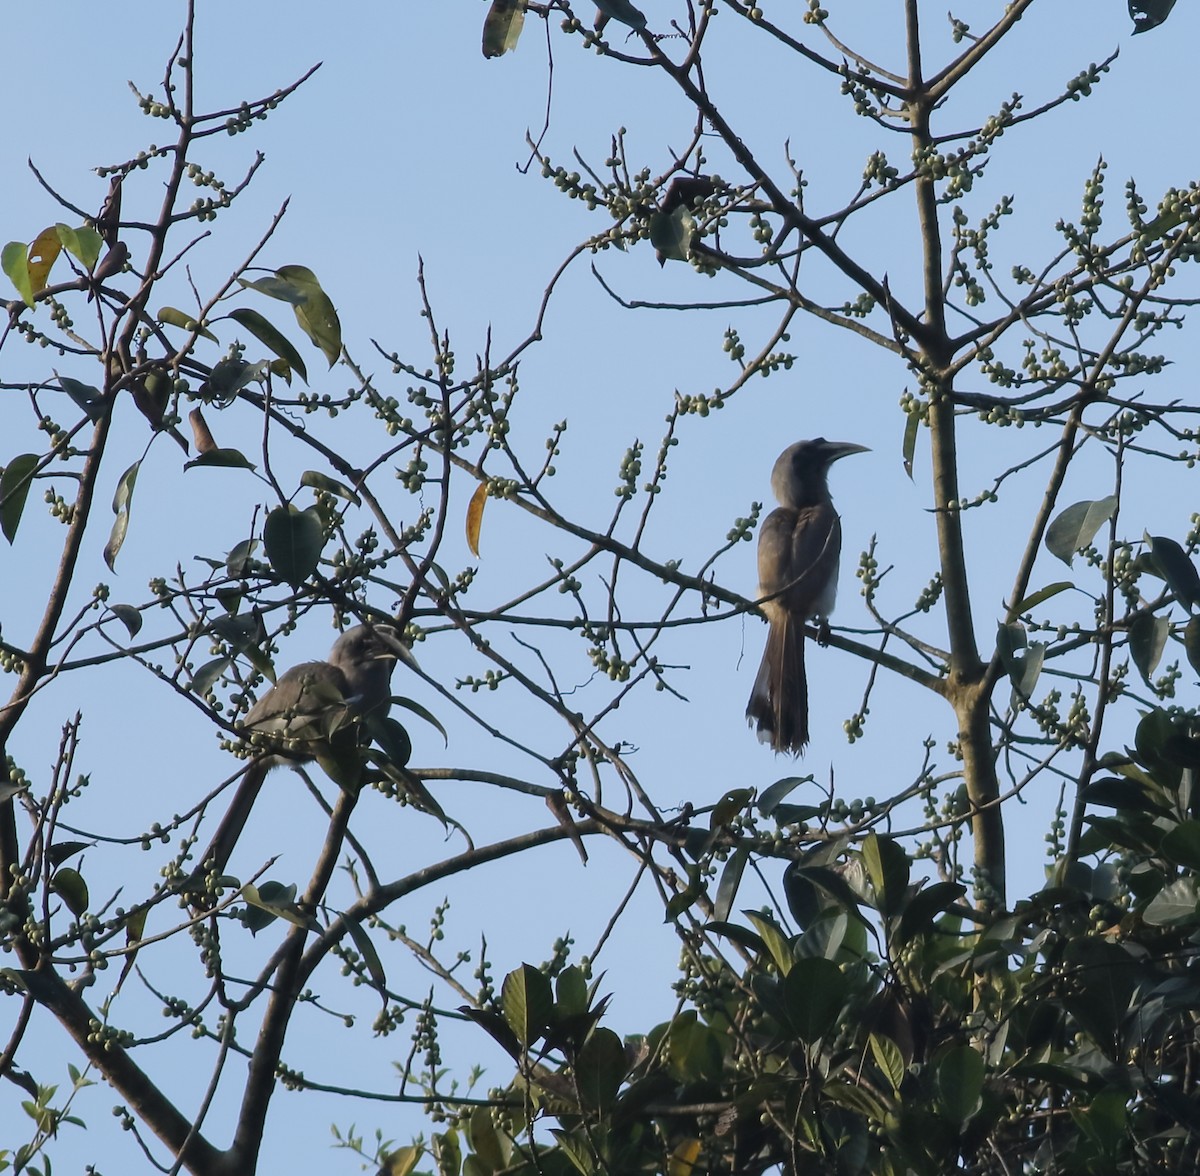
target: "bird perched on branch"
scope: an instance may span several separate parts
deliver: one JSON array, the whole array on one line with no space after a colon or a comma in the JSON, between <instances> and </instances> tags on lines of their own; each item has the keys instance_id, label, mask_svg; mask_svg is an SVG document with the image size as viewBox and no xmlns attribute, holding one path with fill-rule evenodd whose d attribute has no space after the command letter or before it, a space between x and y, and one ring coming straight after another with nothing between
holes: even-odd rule
<instances>
[{"instance_id":1,"label":"bird perched on branch","mask_svg":"<svg viewBox=\"0 0 1200 1176\"><path fill-rule=\"evenodd\" d=\"M343 788L357 787L363 764L361 747L370 741L369 728L386 716L391 702L390 678L397 659L412 662L411 654L390 625L363 625L346 630L334 643L328 660L303 663L287 670L243 718L241 728L264 752L250 765L221 824L200 861L202 870L220 875L229 859L269 770L280 765L298 766L315 760Z\"/></svg>"},{"instance_id":2,"label":"bird perched on branch","mask_svg":"<svg viewBox=\"0 0 1200 1176\"><path fill-rule=\"evenodd\" d=\"M760 531L758 548L759 602L769 624L767 643L746 710L747 720L756 727L760 741L770 743L774 751L800 754L809 740L807 683L804 660L805 621L817 617L823 626L835 603L842 528L828 489L828 471L832 463L848 455L866 451L866 446L817 438L793 443L777 459L771 475L771 487L780 504L765 520Z\"/></svg>"}]
</instances>

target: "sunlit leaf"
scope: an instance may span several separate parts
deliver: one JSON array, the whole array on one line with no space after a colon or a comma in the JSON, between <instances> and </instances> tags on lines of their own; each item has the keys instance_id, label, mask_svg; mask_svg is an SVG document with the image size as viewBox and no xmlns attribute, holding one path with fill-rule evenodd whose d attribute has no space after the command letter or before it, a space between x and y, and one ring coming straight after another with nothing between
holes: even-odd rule
<instances>
[{"instance_id":1,"label":"sunlit leaf","mask_svg":"<svg viewBox=\"0 0 1200 1176\"><path fill-rule=\"evenodd\" d=\"M526 12L526 0L493 0L485 20L482 37L482 51L485 58L494 58L514 49L521 34Z\"/></svg>"},{"instance_id":2,"label":"sunlit leaf","mask_svg":"<svg viewBox=\"0 0 1200 1176\"><path fill-rule=\"evenodd\" d=\"M0 267L8 277L29 309L34 307L33 289L29 267L27 247L25 243L13 241L6 244L0 254Z\"/></svg>"},{"instance_id":3,"label":"sunlit leaf","mask_svg":"<svg viewBox=\"0 0 1200 1176\"><path fill-rule=\"evenodd\" d=\"M1012 611L1013 616L1020 616L1028 613L1034 608L1064 591L1071 589L1074 585L1068 581L1059 581L1048 585L1034 592L1018 603Z\"/></svg>"},{"instance_id":4,"label":"sunlit leaf","mask_svg":"<svg viewBox=\"0 0 1200 1176\"><path fill-rule=\"evenodd\" d=\"M345 484L318 471L307 470L302 473L300 480L301 485L327 493L351 502L357 505L361 505L361 500L358 494Z\"/></svg>"},{"instance_id":5,"label":"sunlit leaf","mask_svg":"<svg viewBox=\"0 0 1200 1176\"><path fill-rule=\"evenodd\" d=\"M549 1024L553 1002L553 995L550 980L543 972L529 964L523 964L506 976L502 984L500 1004L506 1023L522 1046L528 1048L539 1038Z\"/></svg>"},{"instance_id":6,"label":"sunlit leaf","mask_svg":"<svg viewBox=\"0 0 1200 1176\"><path fill-rule=\"evenodd\" d=\"M80 872L70 868L63 868L56 871L50 881L50 890L61 898L70 911L78 918L86 912L89 900L88 887Z\"/></svg>"},{"instance_id":7,"label":"sunlit leaf","mask_svg":"<svg viewBox=\"0 0 1200 1176\"><path fill-rule=\"evenodd\" d=\"M863 842L862 855L880 912L885 916L898 913L903 907L909 881L910 867L908 855L898 842L889 837L881 836L872 831Z\"/></svg>"},{"instance_id":8,"label":"sunlit leaf","mask_svg":"<svg viewBox=\"0 0 1200 1176\"><path fill-rule=\"evenodd\" d=\"M214 342L218 341L216 336L191 316L184 312L173 307L168 306L160 309L157 315L158 320L164 324L173 326L190 332L194 332Z\"/></svg>"},{"instance_id":9,"label":"sunlit leaf","mask_svg":"<svg viewBox=\"0 0 1200 1176\"><path fill-rule=\"evenodd\" d=\"M60 222L56 228L60 241L65 249L78 259L86 270L92 271L104 245L103 236L90 226L84 225L74 229Z\"/></svg>"},{"instance_id":10,"label":"sunlit leaf","mask_svg":"<svg viewBox=\"0 0 1200 1176\"><path fill-rule=\"evenodd\" d=\"M293 305L297 321L313 343L323 351L331 369L341 355L341 325L332 302L322 288L313 272L306 267L297 265L288 265L279 268L276 272L277 277L291 284L305 295L302 301Z\"/></svg>"},{"instance_id":11,"label":"sunlit leaf","mask_svg":"<svg viewBox=\"0 0 1200 1176\"><path fill-rule=\"evenodd\" d=\"M13 543L23 512L34 473L38 467L39 459L36 454L15 455L0 472L0 529L9 543Z\"/></svg>"},{"instance_id":12,"label":"sunlit leaf","mask_svg":"<svg viewBox=\"0 0 1200 1176\"><path fill-rule=\"evenodd\" d=\"M1193 616L1188 622L1184 632L1184 645L1186 657L1193 670L1200 675L1200 616Z\"/></svg>"},{"instance_id":13,"label":"sunlit leaf","mask_svg":"<svg viewBox=\"0 0 1200 1176\"><path fill-rule=\"evenodd\" d=\"M903 1081L906 1069L901 1051L892 1039L876 1033L870 1033L868 1040L877 1065L886 1077L894 1092L898 1092Z\"/></svg>"},{"instance_id":14,"label":"sunlit leaf","mask_svg":"<svg viewBox=\"0 0 1200 1176\"><path fill-rule=\"evenodd\" d=\"M302 358L288 339L271 323L262 315L250 308L237 308L230 313L230 317L250 332L262 343L300 375L302 380L307 384L307 371Z\"/></svg>"},{"instance_id":15,"label":"sunlit leaf","mask_svg":"<svg viewBox=\"0 0 1200 1176\"><path fill-rule=\"evenodd\" d=\"M676 1145L669 1158L667 1169L667 1176L692 1176L702 1148L701 1140L693 1137L683 1140Z\"/></svg>"},{"instance_id":16,"label":"sunlit leaf","mask_svg":"<svg viewBox=\"0 0 1200 1176\"><path fill-rule=\"evenodd\" d=\"M1055 556L1070 565L1075 553L1091 543L1100 527L1112 517L1118 503L1116 496L1108 496L1096 501L1087 500L1076 503L1062 511L1049 525L1045 538L1045 546Z\"/></svg>"},{"instance_id":17,"label":"sunlit leaf","mask_svg":"<svg viewBox=\"0 0 1200 1176\"><path fill-rule=\"evenodd\" d=\"M473 494L469 504L466 516L466 537L469 549L475 557L479 559L479 539L484 509L488 495L488 486L486 482L480 482Z\"/></svg>"}]
</instances>

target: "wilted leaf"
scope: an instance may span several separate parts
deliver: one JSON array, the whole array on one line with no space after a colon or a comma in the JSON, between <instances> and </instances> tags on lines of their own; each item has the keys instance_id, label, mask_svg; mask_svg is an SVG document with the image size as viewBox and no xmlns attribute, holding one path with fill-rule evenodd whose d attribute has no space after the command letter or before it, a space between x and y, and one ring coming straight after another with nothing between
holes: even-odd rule
<instances>
[{"instance_id":1,"label":"wilted leaf","mask_svg":"<svg viewBox=\"0 0 1200 1176\"><path fill-rule=\"evenodd\" d=\"M140 460L133 463L122 475L118 482L113 501L113 510L116 517L108 540L103 551L104 560L111 571L115 571L115 560L125 540L130 518L130 505L140 466Z\"/></svg>"},{"instance_id":2,"label":"wilted leaf","mask_svg":"<svg viewBox=\"0 0 1200 1176\"><path fill-rule=\"evenodd\" d=\"M8 541L13 543L26 502L33 475L37 468L39 460L35 454L21 454L11 459L0 472L0 528Z\"/></svg>"},{"instance_id":3,"label":"wilted leaf","mask_svg":"<svg viewBox=\"0 0 1200 1176\"><path fill-rule=\"evenodd\" d=\"M526 7L526 0L493 0L485 20L482 37L482 51L485 58L494 58L514 49L519 38L524 22Z\"/></svg>"},{"instance_id":4,"label":"wilted leaf","mask_svg":"<svg viewBox=\"0 0 1200 1176\"><path fill-rule=\"evenodd\" d=\"M1046 531L1045 546L1054 555L1070 566L1075 553L1090 543L1101 526L1111 517L1117 506L1117 498L1112 495L1096 501L1087 500L1076 503L1062 511L1051 523Z\"/></svg>"},{"instance_id":5,"label":"wilted leaf","mask_svg":"<svg viewBox=\"0 0 1200 1176\"><path fill-rule=\"evenodd\" d=\"M49 273L60 253L62 247L56 227L51 227L42 231L29 247L28 254L28 271L33 294L37 293L46 287Z\"/></svg>"},{"instance_id":6,"label":"wilted leaf","mask_svg":"<svg viewBox=\"0 0 1200 1176\"><path fill-rule=\"evenodd\" d=\"M230 317L250 332L276 355L285 361L288 366L297 372L307 384L307 372L302 358L288 339L262 315L250 308L237 308L230 313Z\"/></svg>"},{"instance_id":7,"label":"wilted leaf","mask_svg":"<svg viewBox=\"0 0 1200 1176\"><path fill-rule=\"evenodd\" d=\"M193 432L193 437L198 453L202 456L207 453L215 451L218 447L199 406L189 412L189 419Z\"/></svg>"},{"instance_id":8,"label":"wilted leaf","mask_svg":"<svg viewBox=\"0 0 1200 1176\"><path fill-rule=\"evenodd\" d=\"M265 521L263 533L264 550L269 562L279 576L295 588L303 583L317 568L324 543L324 532L320 514L312 508L302 511L289 504L275 508L269 513Z\"/></svg>"},{"instance_id":9,"label":"wilted leaf","mask_svg":"<svg viewBox=\"0 0 1200 1176\"><path fill-rule=\"evenodd\" d=\"M473 494L468 507L466 518L466 536L469 548L474 557L479 558L479 540L484 508L488 495L488 487L486 482L480 482Z\"/></svg>"}]
</instances>

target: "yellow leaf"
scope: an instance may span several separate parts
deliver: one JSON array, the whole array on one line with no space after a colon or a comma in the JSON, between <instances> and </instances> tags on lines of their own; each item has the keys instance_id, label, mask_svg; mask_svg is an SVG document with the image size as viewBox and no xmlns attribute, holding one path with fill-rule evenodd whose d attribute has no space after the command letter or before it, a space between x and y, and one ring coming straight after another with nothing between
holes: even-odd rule
<instances>
[{"instance_id":1,"label":"yellow leaf","mask_svg":"<svg viewBox=\"0 0 1200 1176\"><path fill-rule=\"evenodd\" d=\"M56 225L43 230L30 245L28 255L28 263L31 286L35 293L45 288L49 273L61 250L61 243Z\"/></svg>"},{"instance_id":2,"label":"yellow leaf","mask_svg":"<svg viewBox=\"0 0 1200 1176\"><path fill-rule=\"evenodd\" d=\"M487 483L483 482L478 486L471 499L466 516L466 537L470 551L477 559L479 556L479 538L484 508L488 493Z\"/></svg>"},{"instance_id":3,"label":"yellow leaf","mask_svg":"<svg viewBox=\"0 0 1200 1176\"><path fill-rule=\"evenodd\" d=\"M692 1176L695 1164L701 1150L701 1141L697 1139L689 1139L678 1144L673 1151L668 1167L668 1176Z\"/></svg>"}]
</instances>

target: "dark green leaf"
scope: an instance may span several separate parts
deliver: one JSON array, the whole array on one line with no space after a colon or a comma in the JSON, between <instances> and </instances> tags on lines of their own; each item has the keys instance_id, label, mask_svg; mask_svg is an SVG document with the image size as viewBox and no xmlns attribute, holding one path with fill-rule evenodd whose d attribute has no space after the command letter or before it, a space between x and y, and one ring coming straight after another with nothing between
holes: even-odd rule
<instances>
[{"instance_id":1,"label":"dark green leaf","mask_svg":"<svg viewBox=\"0 0 1200 1176\"><path fill-rule=\"evenodd\" d=\"M0 254L0 267L8 277L28 308L32 309L35 305L33 296L32 281L29 269L27 244L15 241L6 244Z\"/></svg>"},{"instance_id":2,"label":"dark green leaf","mask_svg":"<svg viewBox=\"0 0 1200 1176\"><path fill-rule=\"evenodd\" d=\"M386 1001L386 974L379 956L367 931L357 919L347 919L345 924L352 940L367 969L373 986Z\"/></svg>"},{"instance_id":3,"label":"dark green leaf","mask_svg":"<svg viewBox=\"0 0 1200 1176\"><path fill-rule=\"evenodd\" d=\"M189 688L200 697L205 697L229 667L231 663L230 657L219 657L204 664L194 673Z\"/></svg>"},{"instance_id":4,"label":"dark green leaf","mask_svg":"<svg viewBox=\"0 0 1200 1176\"><path fill-rule=\"evenodd\" d=\"M377 744L393 765L399 768L407 767L412 754L412 743L406 728L394 718L388 716L381 718L374 714L369 720L369 729Z\"/></svg>"},{"instance_id":5,"label":"dark green leaf","mask_svg":"<svg viewBox=\"0 0 1200 1176\"><path fill-rule=\"evenodd\" d=\"M230 313L230 317L250 332L276 355L287 363L307 384L307 371L302 358L290 341L271 323L262 315L250 308L237 308Z\"/></svg>"},{"instance_id":6,"label":"dark green leaf","mask_svg":"<svg viewBox=\"0 0 1200 1176\"><path fill-rule=\"evenodd\" d=\"M1175 4L1175 0L1128 0L1129 14L1134 24L1133 35L1143 33L1160 25L1166 20Z\"/></svg>"},{"instance_id":7,"label":"dark green leaf","mask_svg":"<svg viewBox=\"0 0 1200 1176\"><path fill-rule=\"evenodd\" d=\"M301 511L290 504L276 508L269 513L265 521L263 533L264 550L268 560L275 571L283 580L295 587L303 583L317 568L324 543L324 532L320 514L314 509Z\"/></svg>"},{"instance_id":8,"label":"dark green leaf","mask_svg":"<svg viewBox=\"0 0 1200 1176\"><path fill-rule=\"evenodd\" d=\"M240 578L246 575L249 569L249 563L258 545L258 539L248 539L240 542L231 549L226 558L225 567L231 577Z\"/></svg>"},{"instance_id":9,"label":"dark green leaf","mask_svg":"<svg viewBox=\"0 0 1200 1176\"><path fill-rule=\"evenodd\" d=\"M443 726L430 711L414 700L399 696L392 696L393 704L409 710L423 719L435 728L443 737L445 743L448 748L448 734Z\"/></svg>"},{"instance_id":10,"label":"dark green leaf","mask_svg":"<svg viewBox=\"0 0 1200 1176\"><path fill-rule=\"evenodd\" d=\"M35 454L21 454L11 459L0 473L0 528L10 544L14 541L26 502L28 494L39 460Z\"/></svg>"},{"instance_id":11,"label":"dark green leaf","mask_svg":"<svg viewBox=\"0 0 1200 1176\"><path fill-rule=\"evenodd\" d=\"M513 1059L519 1059L522 1051L519 1043L503 1017L492 1011L460 1006L459 1011L472 1021L484 1028Z\"/></svg>"},{"instance_id":12,"label":"dark green leaf","mask_svg":"<svg viewBox=\"0 0 1200 1176\"><path fill-rule=\"evenodd\" d=\"M1133 661L1144 679L1148 682L1160 660L1168 638L1170 629L1169 619L1165 616L1157 616L1148 611L1142 611L1135 616L1129 627L1129 648Z\"/></svg>"},{"instance_id":13,"label":"dark green leaf","mask_svg":"<svg viewBox=\"0 0 1200 1176\"><path fill-rule=\"evenodd\" d=\"M581 1101L587 1106L603 1109L611 1105L617 1094L626 1072L624 1047L619 1037L612 1031L604 1027L597 1027L589 1037L579 1052L575 1061L576 1083Z\"/></svg>"},{"instance_id":14,"label":"dark green leaf","mask_svg":"<svg viewBox=\"0 0 1200 1176\"><path fill-rule=\"evenodd\" d=\"M1117 506L1116 496L1108 496L1099 500L1086 500L1076 503L1062 511L1048 527L1045 538L1046 547L1054 555L1070 566L1075 553L1090 544L1098 530L1113 514Z\"/></svg>"},{"instance_id":15,"label":"dark green leaf","mask_svg":"<svg viewBox=\"0 0 1200 1176\"><path fill-rule=\"evenodd\" d=\"M586 977L577 965L568 965L558 976L555 983L557 1002L556 1013L561 1016L572 1016L584 1013L588 1008L588 987Z\"/></svg>"},{"instance_id":16,"label":"dark green leaf","mask_svg":"<svg viewBox=\"0 0 1200 1176\"><path fill-rule=\"evenodd\" d=\"M553 999L550 981L544 973L530 965L523 964L505 977L501 992L500 1004L506 1022L520 1044L527 1049L538 1039L550 1023Z\"/></svg>"},{"instance_id":17,"label":"dark green leaf","mask_svg":"<svg viewBox=\"0 0 1200 1176\"><path fill-rule=\"evenodd\" d=\"M121 603L109 605L109 611L120 620L127 630L131 638L135 637L142 627L143 619L141 612L133 606Z\"/></svg>"},{"instance_id":18,"label":"dark green leaf","mask_svg":"<svg viewBox=\"0 0 1200 1176\"><path fill-rule=\"evenodd\" d=\"M497 57L515 48L523 26L526 8L526 0L493 0L484 22L482 40L482 52L486 59Z\"/></svg>"},{"instance_id":19,"label":"dark green leaf","mask_svg":"<svg viewBox=\"0 0 1200 1176\"><path fill-rule=\"evenodd\" d=\"M770 817L780 802L784 799L797 787L802 784L813 780L812 776L805 777L786 777L777 781L764 790L758 799L756 807L760 815L764 817Z\"/></svg>"},{"instance_id":20,"label":"dark green leaf","mask_svg":"<svg viewBox=\"0 0 1200 1176\"><path fill-rule=\"evenodd\" d=\"M747 910L743 912L761 936L777 969L782 976L786 976L793 965L794 957L790 941L778 924L766 914Z\"/></svg>"},{"instance_id":21,"label":"dark green leaf","mask_svg":"<svg viewBox=\"0 0 1200 1176\"><path fill-rule=\"evenodd\" d=\"M1166 885L1147 905L1142 915L1145 922L1153 926L1165 926L1192 922L1196 919L1200 897L1196 876L1188 875Z\"/></svg>"},{"instance_id":22,"label":"dark green leaf","mask_svg":"<svg viewBox=\"0 0 1200 1176\"><path fill-rule=\"evenodd\" d=\"M796 959L783 982L789 1020L793 1029L803 1042L810 1045L825 1036L833 1027L841 1010L847 1003L847 988L846 979L839 966L832 961L821 957Z\"/></svg>"},{"instance_id":23,"label":"dark green leaf","mask_svg":"<svg viewBox=\"0 0 1200 1176\"><path fill-rule=\"evenodd\" d=\"M720 923L728 919L749 855L749 850L744 847L739 847L729 857L722 872L714 907L714 919Z\"/></svg>"},{"instance_id":24,"label":"dark green leaf","mask_svg":"<svg viewBox=\"0 0 1200 1176\"><path fill-rule=\"evenodd\" d=\"M747 788L729 790L715 805L710 817L710 828L715 830L724 828L738 815L744 810L752 795L752 790Z\"/></svg>"},{"instance_id":25,"label":"dark green leaf","mask_svg":"<svg viewBox=\"0 0 1200 1176\"><path fill-rule=\"evenodd\" d=\"M93 421L98 420L103 410L103 398L99 389L68 377L61 376L56 374L59 384L77 406Z\"/></svg>"},{"instance_id":26,"label":"dark green leaf","mask_svg":"<svg viewBox=\"0 0 1200 1176\"><path fill-rule=\"evenodd\" d=\"M47 848L46 855L52 866L58 866L72 857L81 853L92 846L95 842L77 841L72 840L55 842Z\"/></svg>"},{"instance_id":27,"label":"dark green leaf","mask_svg":"<svg viewBox=\"0 0 1200 1176\"><path fill-rule=\"evenodd\" d=\"M646 25L646 16L628 0L595 0L596 7L603 14L635 30L643 29Z\"/></svg>"},{"instance_id":28,"label":"dark green leaf","mask_svg":"<svg viewBox=\"0 0 1200 1176\"><path fill-rule=\"evenodd\" d=\"M208 378L202 385L199 391L202 397L223 406L232 403L239 392L253 382L265 378L269 366L262 362L251 363L235 358L222 358L213 368ZM208 448L197 441L197 448Z\"/></svg>"},{"instance_id":29,"label":"dark green leaf","mask_svg":"<svg viewBox=\"0 0 1200 1176\"><path fill-rule=\"evenodd\" d=\"M276 272L277 277L289 283L304 294L303 302L293 304L298 323L314 344L320 348L325 355L331 368L341 355L341 325L332 302L323 290L313 272L306 267L297 265L288 265L279 268Z\"/></svg>"},{"instance_id":30,"label":"dark green leaf","mask_svg":"<svg viewBox=\"0 0 1200 1176\"><path fill-rule=\"evenodd\" d=\"M1160 844L1160 852L1167 860L1193 871L1200 871L1200 821L1189 819L1181 822L1168 831Z\"/></svg>"},{"instance_id":31,"label":"dark green leaf","mask_svg":"<svg viewBox=\"0 0 1200 1176\"><path fill-rule=\"evenodd\" d=\"M887 916L898 913L904 906L909 879L910 867L908 855L899 843L888 837L882 837L873 831L863 841L862 858L875 894L877 907L882 915Z\"/></svg>"},{"instance_id":32,"label":"dark green leaf","mask_svg":"<svg viewBox=\"0 0 1200 1176\"><path fill-rule=\"evenodd\" d=\"M897 946L906 943L917 935L932 930L934 918L947 910L966 895L966 888L963 884L941 881L924 888L911 898L903 914L897 934Z\"/></svg>"},{"instance_id":33,"label":"dark green leaf","mask_svg":"<svg viewBox=\"0 0 1200 1176\"><path fill-rule=\"evenodd\" d=\"M722 936L747 949L763 955L767 954L767 945L763 938L741 925L729 922L711 922L705 925L704 930L709 933Z\"/></svg>"},{"instance_id":34,"label":"dark green leaf","mask_svg":"<svg viewBox=\"0 0 1200 1176\"><path fill-rule=\"evenodd\" d=\"M250 462L239 450L230 448L216 448L202 453L196 458L185 463L184 468L189 469L196 467L237 468L254 471L256 467L254 463Z\"/></svg>"},{"instance_id":35,"label":"dark green leaf","mask_svg":"<svg viewBox=\"0 0 1200 1176\"><path fill-rule=\"evenodd\" d=\"M898 1093L904 1078L906 1069L902 1053L896 1043L891 1038L870 1032L868 1040L877 1065L888 1081L894 1092Z\"/></svg>"},{"instance_id":36,"label":"dark green leaf","mask_svg":"<svg viewBox=\"0 0 1200 1176\"><path fill-rule=\"evenodd\" d=\"M285 885L274 881L267 881L258 886L248 883L242 886L240 892L242 898L251 906L269 915L281 918L298 927L319 932L320 926L311 914L306 914L295 902L296 884Z\"/></svg>"},{"instance_id":37,"label":"dark green leaf","mask_svg":"<svg viewBox=\"0 0 1200 1176\"><path fill-rule=\"evenodd\" d=\"M955 1124L962 1125L980 1109L985 1069L984 1057L970 1045L961 1045L949 1048L938 1061L936 1071L936 1084L939 1104L944 1114Z\"/></svg>"},{"instance_id":38,"label":"dark green leaf","mask_svg":"<svg viewBox=\"0 0 1200 1176\"><path fill-rule=\"evenodd\" d=\"M110 570L115 571L115 560L123 544L127 532L130 516L130 505L140 466L140 460L129 467L119 479L112 506L115 516L114 523L108 540L103 551L103 557Z\"/></svg>"},{"instance_id":39,"label":"dark green leaf","mask_svg":"<svg viewBox=\"0 0 1200 1176\"><path fill-rule=\"evenodd\" d=\"M1200 575L1180 544L1171 538L1147 535L1143 536L1148 546L1151 561L1159 575L1166 583L1182 606L1190 611L1192 607L1200 603Z\"/></svg>"},{"instance_id":40,"label":"dark green leaf","mask_svg":"<svg viewBox=\"0 0 1200 1176\"><path fill-rule=\"evenodd\" d=\"M1193 670L1200 674L1200 616L1194 616L1189 619L1184 631L1184 646L1186 657Z\"/></svg>"}]
</instances>

